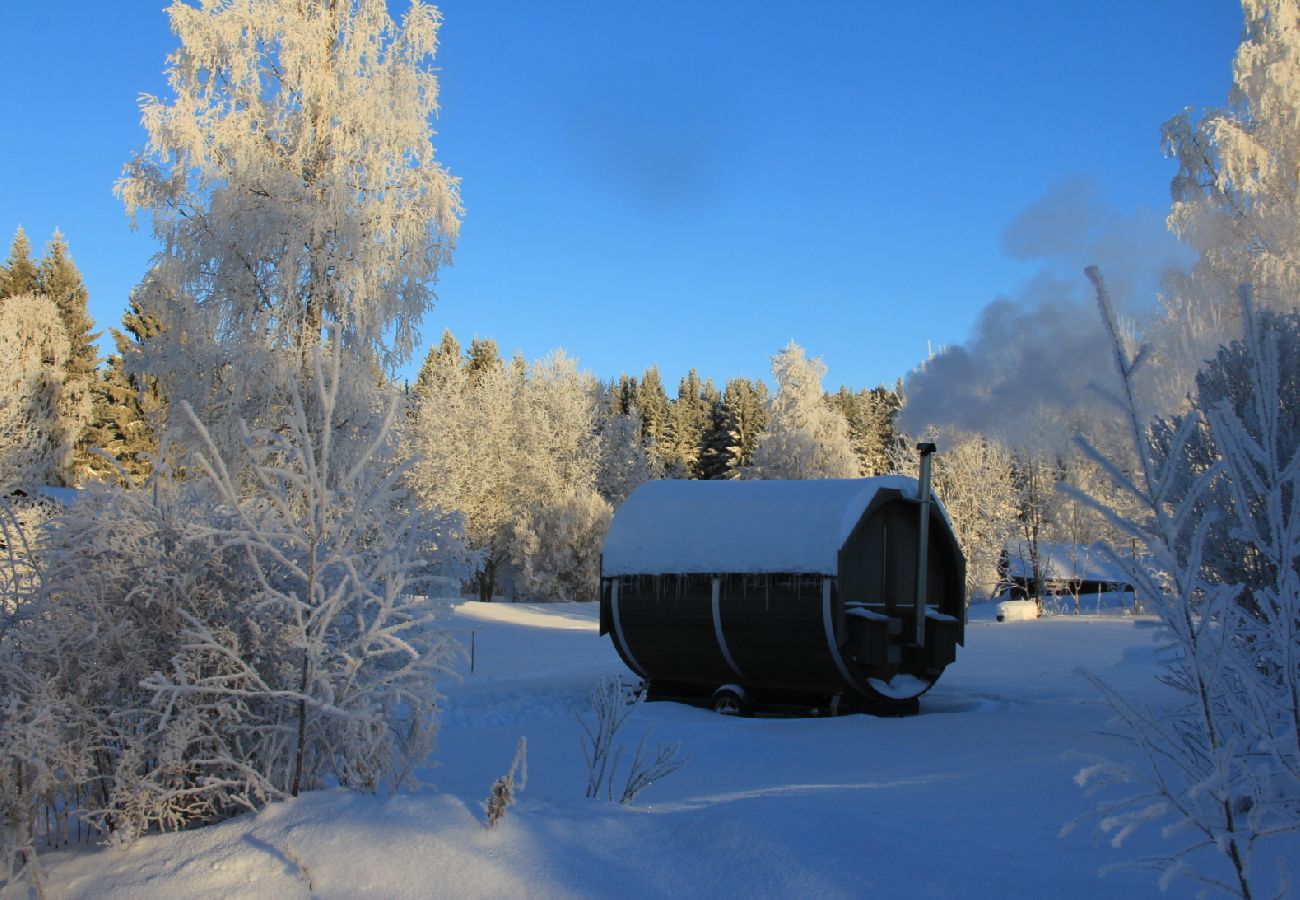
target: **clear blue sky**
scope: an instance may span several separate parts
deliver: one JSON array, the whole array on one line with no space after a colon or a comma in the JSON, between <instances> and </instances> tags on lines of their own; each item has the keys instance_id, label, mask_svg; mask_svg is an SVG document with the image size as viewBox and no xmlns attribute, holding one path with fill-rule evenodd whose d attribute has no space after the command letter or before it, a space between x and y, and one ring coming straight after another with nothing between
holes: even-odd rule
<instances>
[{"instance_id":1,"label":"clear blue sky","mask_svg":"<svg viewBox=\"0 0 1300 900\"><path fill-rule=\"evenodd\" d=\"M427 344L449 326L462 341L487 336L532 358L561 346L602 379L657 364L670 388L692 365L707 377L767 376L769 356L793 338L829 365L828 385L868 386L902 376L934 345L964 343L981 308L999 295L1017 296L1040 268L1077 262L1025 237L1044 217L1031 218L1004 241L1008 227L1048 194L1085 195L1092 214L1120 223L1117 234L1160 225L1174 166L1160 154L1159 125L1181 109L1222 103L1242 17L1233 0L1132 0L908 3L669 0L659 3L444 0L438 156L462 181L467 214L455 263L441 279L439 304L423 324ZM63 230L91 291L91 312L101 327L115 325L154 248L146 227L133 235L111 187L132 149L143 143L136 96L166 91L161 67L174 42L159 0L26 2L6 4L0 88L6 128L0 143L0 244L22 223L38 252L56 226ZM1068 208L1053 220L1063 242L1073 227Z\"/></svg>"}]
</instances>

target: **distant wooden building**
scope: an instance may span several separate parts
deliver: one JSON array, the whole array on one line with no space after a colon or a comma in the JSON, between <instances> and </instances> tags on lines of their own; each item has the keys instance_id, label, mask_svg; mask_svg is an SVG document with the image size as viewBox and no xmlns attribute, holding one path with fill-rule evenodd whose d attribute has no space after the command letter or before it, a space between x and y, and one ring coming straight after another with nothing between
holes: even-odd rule
<instances>
[{"instance_id":1,"label":"distant wooden building","mask_svg":"<svg viewBox=\"0 0 1300 900\"><path fill-rule=\"evenodd\" d=\"M915 606L920 514L917 480L898 476L866 479L791 481L655 481L640 486L615 513L604 548L601 584L601 634L609 633L624 663L647 681L652 695L710 698L721 711L743 711L753 700L824 705L834 709L860 702L912 701L938 678L964 640L964 557L939 503L930 504L923 642L917 643Z\"/></svg>"},{"instance_id":2,"label":"distant wooden building","mask_svg":"<svg viewBox=\"0 0 1300 900\"><path fill-rule=\"evenodd\" d=\"M1031 599L1041 595L1046 597L1099 598L1132 597L1135 589L1122 570L1107 557L1101 544L1081 545L1040 541L1037 545L1038 573L1036 578L1034 563L1034 546L1027 540L1011 540L1005 546L998 562L999 584L996 593L1015 599Z\"/></svg>"}]
</instances>

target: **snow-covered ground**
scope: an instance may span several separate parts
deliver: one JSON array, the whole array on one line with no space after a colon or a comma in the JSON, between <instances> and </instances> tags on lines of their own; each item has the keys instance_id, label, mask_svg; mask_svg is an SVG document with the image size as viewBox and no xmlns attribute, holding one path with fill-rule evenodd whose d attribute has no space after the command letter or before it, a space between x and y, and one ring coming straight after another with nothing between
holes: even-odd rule
<instances>
[{"instance_id":1,"label":"snow-covered ground","mask_svg":"<svg viewBox=\"0 0 1300 900\"><path fill-rule=\"evenodd\" d=\"M600 676L626 673L607 638L598 637L595 604L465 604L455 613L452 627L474 635L474 673L449 684L437 762L422 774L433 788L383 799L340 791L317 792L214 827L145 838L126 851L79 848L46 854L48 894L61 897L660 897L1150 897L1156 890L1151 874L1123 872L1098 880L1097 868L1154 848L1157 835L1137 835L1122 852L1092 844L1088 827L1058 838L1062 825L1091 807L1071 779L1081 763L1070 754L1122 754L1125 747L1099 733L1110 716L1076 669L1084 666L1143 698L1162 703L1150 621L1116 618L1061 617L1014 623L993 623L991 605L976 608L966 646L912 718L727 718L670 702L642 705L623 729L629 755L646 727L657 740L680 740L690 759L683 769L645 790L630 807L587 799L576 715ZM482 806L493 780L507 771L520 736L528 738L528 787L495 832L484 830ZM1175 884L1173 896L1192 894L1192 883Z\"/></svg>"}]
</instances>

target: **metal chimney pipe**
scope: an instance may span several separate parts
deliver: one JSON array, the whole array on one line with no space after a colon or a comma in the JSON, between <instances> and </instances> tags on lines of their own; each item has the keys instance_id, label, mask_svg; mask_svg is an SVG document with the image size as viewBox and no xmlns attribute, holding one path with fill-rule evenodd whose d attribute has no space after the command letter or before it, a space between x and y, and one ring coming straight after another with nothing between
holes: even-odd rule
<instances>
[{"instance_id":1,"label":"metal chimney pipe","mask_svg":"<svg viewBox=\"0 0 1300 900\"><path fill-rule=\"evenodd\" d=\"M915 602L914 601L915 641L916 646L924 646L925 638L928 556L928 543L931 497L931 455L937 451L934 443L923 442L916 445L920 455L918 545Z\"/></svg>"}]
</instances>

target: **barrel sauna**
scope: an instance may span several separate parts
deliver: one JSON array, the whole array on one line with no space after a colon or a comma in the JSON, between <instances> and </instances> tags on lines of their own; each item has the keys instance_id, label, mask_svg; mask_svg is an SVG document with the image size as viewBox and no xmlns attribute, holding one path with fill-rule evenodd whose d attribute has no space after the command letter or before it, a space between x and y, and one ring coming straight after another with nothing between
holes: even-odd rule
<instances>
[{"instance_id":1,"label":"barrel sauna","mask_svg":"<svg viewBox=\"0 0 1300 900\"><path fill-rule=\"evenodd\" d=\"M646 681L650 696L709 702L720 712L745 714L756 704L830 710L915 711L917 699L955 659L956 647L964 642L964 558L940 503L929 502L928 485L907 476L859 479L788 481L654 481L639 486L615 512L602 553L600 633L610 635L623 662ZM924 556L923 598L917 591ZM922 536L922 509L928 526Z\"/></svg>"}]
</instances>

